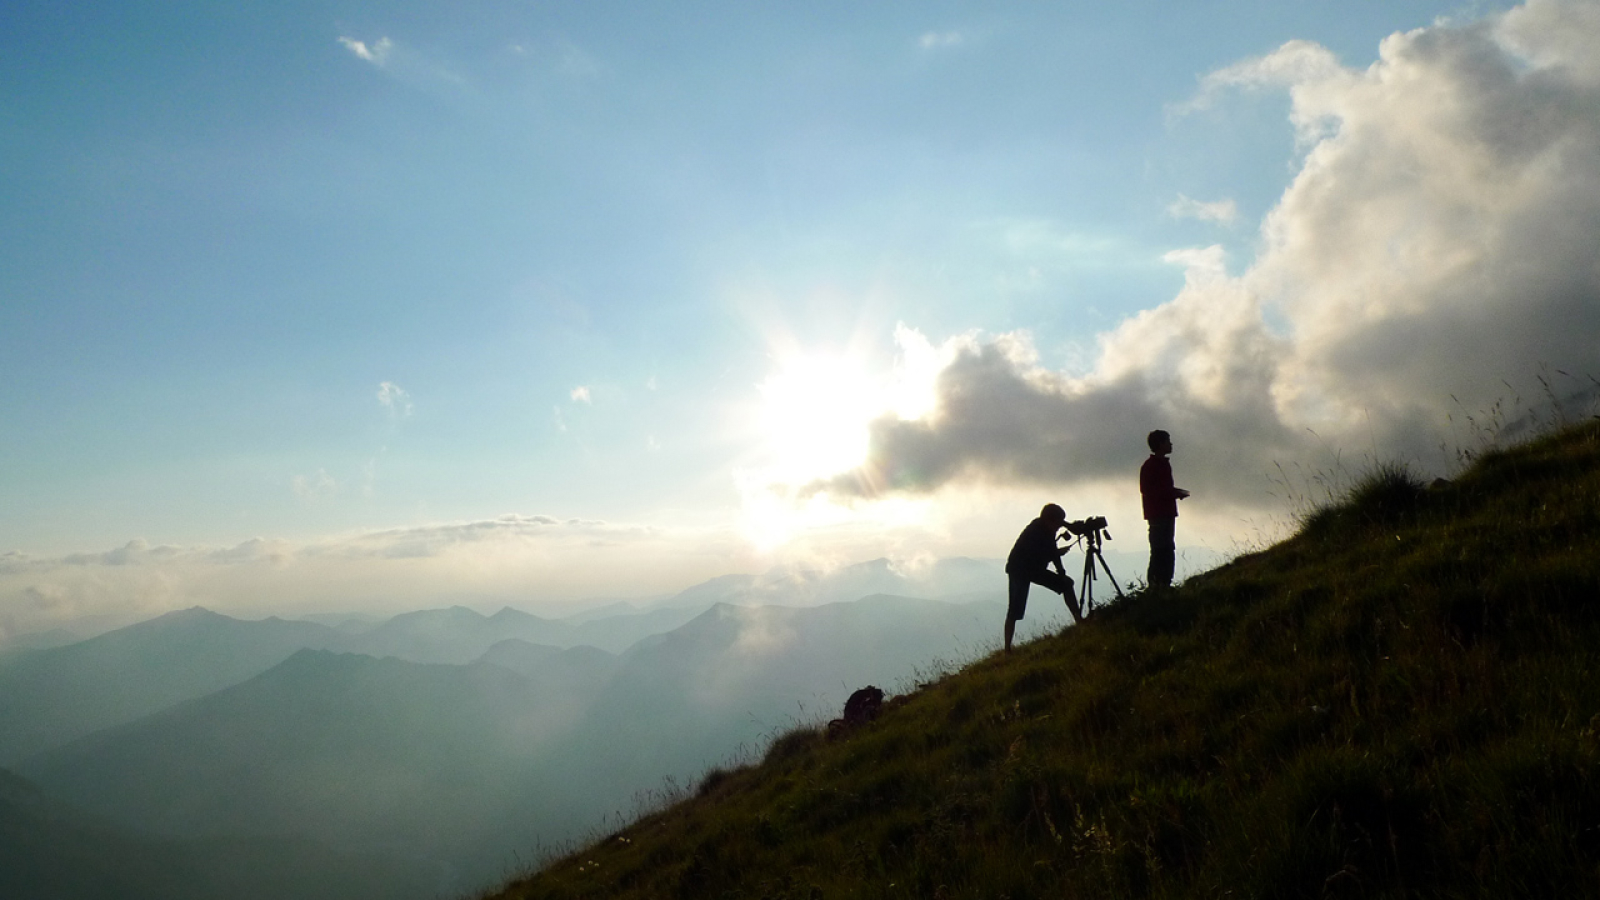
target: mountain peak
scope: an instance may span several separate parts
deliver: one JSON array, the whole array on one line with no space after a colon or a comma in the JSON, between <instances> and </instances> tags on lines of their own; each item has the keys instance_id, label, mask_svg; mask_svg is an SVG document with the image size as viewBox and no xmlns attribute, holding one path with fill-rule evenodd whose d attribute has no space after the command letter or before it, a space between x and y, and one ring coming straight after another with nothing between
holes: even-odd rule
<instances>
[{"instance_id":1,"label":"mountain peak","mask_svg":"<svg viewBox=\"0 0 1600 900\"><path fill-rule=\"evenodd\" d=\"M202 606L197 605L185 609L175 610L156 617L155 621L179 622L192 621L205 621L232 620L231 617L216 612Z\"/></svg>"}]
</instances>

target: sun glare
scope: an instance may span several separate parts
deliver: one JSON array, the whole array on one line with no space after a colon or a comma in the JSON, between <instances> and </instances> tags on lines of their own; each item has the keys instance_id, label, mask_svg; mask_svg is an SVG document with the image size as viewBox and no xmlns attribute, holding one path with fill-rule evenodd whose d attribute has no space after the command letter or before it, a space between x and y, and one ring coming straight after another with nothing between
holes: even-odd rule
<instances>
[{"instance_id":1,"label":"sun glare","mask_svg":"<svg viewBox=\"0 0 1600 900\"><path fill-rule=\"evenodd\" d=\"M868 425L883 414L913 420L932 411L936 376L948 361L949 348L935 348L920 332L902 325L896 328L897 359L891 371L872 372L860 354L795 353L780 361L779 370L757 386L761 397L760 424L771 463L766 475L784 484L799 486L853 469L864 463L868 449Z\"/></svg>"},{"instance_id":2,"label":"sun glare","mask_svg":"<svg viewBox=\"0 0 1600 900\"><path fill-rule=\"evenodd\" d=\"M810 356L794 358L758 387L761 398L761 424L772 462L769 474L777 481L796 486L852 469L865 461L868 444L867 423L885 410L880 391L858 362L844 357Z\"/></svg>"},{"instance_id":3,"label":"sun glare","mask_svg":"<svg viewBox=\"0 0 1600 900\"><path fill-rule=\"evenodd\" d=\"M948 363L952 346L936 348L919 332L901 325L894 334L898 353L893 366L872 366L866 353L828 353L795 351L780 355L778 369L756 386L760 402L754 420L762 447L760 462L735 474L744 498L745 533L761 550L771 550L804 532L850 526L868 519L901 518L906 512L897 508L893 515L884 503L839 503L825 490L805 490L829 478L857 469L868 460L870 422L887 414L910 420L929 414L934 406L934 385L939 371Z\"/></svg>"}]
</instances>

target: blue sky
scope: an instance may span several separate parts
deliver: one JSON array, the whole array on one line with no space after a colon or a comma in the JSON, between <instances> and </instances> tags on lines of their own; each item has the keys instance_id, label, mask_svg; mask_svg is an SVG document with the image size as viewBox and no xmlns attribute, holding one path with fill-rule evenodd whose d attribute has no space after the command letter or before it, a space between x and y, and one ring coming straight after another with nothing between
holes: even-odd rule
<instances>
[{"instance_id":1,"label":"blue sky","mask_svg":"<svg viewBox=\"0 0 1600 900\"><path fill-rule=\"evenodd\" d=\"M1313 73L1214 75L1273 54L1290 41L1314 42L1350 73L1366 71L1392 33L1492 20L1510 4L1442 2L1218 3L817 3L133 4L8 2L0 18L0 524L0 549L34 560L126 544L229 548L256 537L303 546L339 536L517 515L657 528L734 528L750 507L748 474L771 462L774 378L836 364L864 380L894 377L899 325L951 357L954 340L1024 333L1037 368L1070 379L1106 366L1104 336L1138 314L1168 304L1198 277L1191 249L1217 247L1229 278L1251 267L1263 248L1262 218L1281 204L1318 138L1290 123L1292 104L1314 104ZM1011 512L1049 498L1049 479L1024 478ZM1129 421L1134 469L1147 424ZM983 540L961 539L946 549L982 552Z\"/></svg>"}]
</instances>

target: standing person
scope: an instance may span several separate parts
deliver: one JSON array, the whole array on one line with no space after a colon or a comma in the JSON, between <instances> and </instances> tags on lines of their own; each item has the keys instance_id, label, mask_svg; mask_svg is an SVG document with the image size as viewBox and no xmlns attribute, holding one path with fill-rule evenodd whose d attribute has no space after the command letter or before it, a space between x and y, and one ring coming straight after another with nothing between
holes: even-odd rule
<instances>
[{"instance_id":1,"label":"standing person","mask_svg":"<svg viewBox=\"0 0 1600 900\"><path fill-rule=\"evenodd\" d=\"M1031 521L1022 531L1009 554L1005 570L1009 578L1009 603L1004 629L1004 650L1007 655L1011 652L1016 622L1024 618L1030 585L1039 584L1062 595L1075 619L1081 622L1081 616L1073 595L1074 581L1062 571L1061 558L1066 549L1057 546L1057 536L1066 522L1066 514L1060 506L1051 503L1044 506L1039 517ZM1055 571L1049 569L1053 563Z\"/></svg>"},{"instance_id":2,"label":"standing person","mask_svg":"<svg viewBox=\"0 0 1600 900\"><path fill-rule=\"evenodd\" d=\"M1175 569L1175 520L1177 516L1177 500L1189 497L1190 493L1174 486L1170 462L1167 458L1173 449L1169 433L1163 430L1149 432L1147 440L1151 453L1140 469L1140 485L1144 518L1148 521L1150 552L1147 580L1149 587L1163 589L1170 587Z\"/></svg>"}]
</instances>

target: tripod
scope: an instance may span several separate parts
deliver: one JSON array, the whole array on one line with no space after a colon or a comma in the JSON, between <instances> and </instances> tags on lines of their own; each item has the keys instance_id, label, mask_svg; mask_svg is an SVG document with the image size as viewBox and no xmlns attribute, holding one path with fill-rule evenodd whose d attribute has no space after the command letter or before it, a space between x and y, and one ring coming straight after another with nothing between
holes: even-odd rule
<instances>
[{"instance_id":1,"label":"tripod","mask_svg":"<svg viewBox=\"0 0 1600 900\"><path fill-rule=\"evenodd\" d=\"M1084 545L1085 559L1080 589L1079 604L1085 617L1094 610L1093 585L1098 576L1096 560L1116 590L1118 599L1123 598L1123 593L1103 555L1101 548L1103 541L1113 539L1108 530L1102 527L1088 529L1077 538Z\"/></svg>"}]
</instances>

